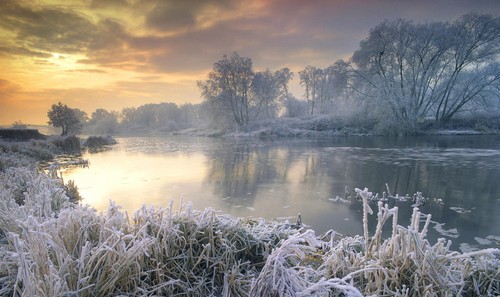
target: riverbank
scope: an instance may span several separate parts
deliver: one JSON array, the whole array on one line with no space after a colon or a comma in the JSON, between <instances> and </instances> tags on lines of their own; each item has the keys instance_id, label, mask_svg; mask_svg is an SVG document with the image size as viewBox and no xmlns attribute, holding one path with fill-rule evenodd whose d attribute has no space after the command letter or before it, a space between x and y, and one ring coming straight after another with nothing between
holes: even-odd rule
<instances>
[{"instance_id":1,"label":"riverbank","mask_svg":"<svg viewBox=\"0 0 500 297\"><path fill-rule=\"evenodd\" d=\"M42 140L47 138L47 136L40 133L39 132L38 130L34 129L0 129L0 140L15 141L25 141L33 139L38 140Z\"/></svg>"},{"instance_id":2,"label":"riverbank","mask_svg":"<svg viewBox=\"0 0 500 297\"><path fill-rule=\"evenodd\" d=\"M271 120L256 121L240 127L226 130L207 128L191 128L179 131L170 132L175 135L202 136L217 137L217 136L236 137L259 137L263 138L278 137L321 137L344 136L376 136L413 135L481 135L500 134L500 123L499 119L482 118L471 120L456 120L445 125L438 125L432 122L423 122L411 129L406 129L402 127L399 129L389 129L382 127L378 122L367 120L358 120L334 117L326 115L306 118L279 118Z\"/></svg>"},{"instance_id":3,"label":"riverbank","mask_svg":"<svg viewBox=\"0 0 500 297\"><path fill-rule=\"evenodd\" d=\"M379 203L378 222L374 232L369 232L368 220L364 220L364 234L334 241L333 230L326 236L319 236L296 221L284 222L237 218L222 214L211 209L193 210L189 204L171 205L165 209L143 208L132 214L123 213L117 205L112 205L102 214L88 207L71 203L59 179L36 171L36 159L20 153L1 151L0 156L0 258L0 295L48 295L52 296L74 294L82 296L107 295L168 295L183 294L229 296L352 296L375 295L410 296L419 294L484 296L499 294L499 249L489 249L466 253L450 251L448 243L444 239L432 244L425 239L430 217L415 211L409 227L398 226L398 210ZM363 201L364 218L370 216L369 191L356 190ZM384 240L382 235L384 223L389 224L390 236Z\"/></svg>"}]
</instances>

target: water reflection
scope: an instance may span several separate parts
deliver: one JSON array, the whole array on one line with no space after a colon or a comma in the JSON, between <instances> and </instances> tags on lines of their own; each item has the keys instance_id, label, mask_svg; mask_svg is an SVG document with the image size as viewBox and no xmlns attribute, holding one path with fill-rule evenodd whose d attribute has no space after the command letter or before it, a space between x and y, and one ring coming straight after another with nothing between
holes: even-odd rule
<instances>
[{"instance_id":1,"label":"water reflection","mask_svg":"<svg viewBox=\"0 0 500 297\"><path fill-rule=\"evenodd\" d=\"M90 168L69 169L64 174L65 179L74 179L87 203L99 209L105 209L110 198L131 212L143 205L166 206L171 199L192 201L195 208L211 207L236 216L293 219L300 213L304 222L320 233L332 228L344 234L361 234L361 203L354 199L347 204L333 198L344 195L344 188L367 187L372 191L382 193L387 183L393 193L412 194L419 190L432 199L421 209L425 213L432 213L434 223L429 236L431 242L444 235L453 240L455 249L460 242L475 245L489 241L490 246L498 246L500 203L496 185L500 170L500 140L493 136L418 137L398 138L368 137L345 137L310 140L299 139L277 140L189 138L122 138L113 150L84 156L90 160ZM399 205L401 225L408 224L412 209L409 202L388 201L392 205Z\"/></svg>"}]
</instances>

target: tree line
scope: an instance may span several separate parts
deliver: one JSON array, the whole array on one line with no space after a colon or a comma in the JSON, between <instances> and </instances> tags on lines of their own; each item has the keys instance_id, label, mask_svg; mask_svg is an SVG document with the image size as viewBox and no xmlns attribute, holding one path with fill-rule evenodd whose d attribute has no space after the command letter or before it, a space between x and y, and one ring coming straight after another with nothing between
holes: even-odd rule
<instances>
[{"instance_id":1,"label":"tree line","mask_svg":"<svg viewBox=\"0 0 500 297\"><path fill-rule=\"evenodd\" d=\"M369 122L388 130L415 131L421 123L428 121L444 126L459 115L498 110L500 106L500 17L484 14L469 13L451 22L416 23L406 20L385 21L373 28L348 60L339 60L324 69L310 65L297 72L300 85L304 91L301 98L296 98L289 90L289 82L297 77L289 68L255 71L252 58L239 56L236 52L214 63L206 79L197 83L204 101L199 104L187 104L179 106L173 103L148 104L135 108L127 108L119 112L110 112L99 108L88 117L82 111L74 110L75 115L85 127L99 133L115 133L121 129L151 128L172 131L193 127L209 127L223 130L236 129L257 121L278 119L282 117L301 117L328 116L333 120L340 117ZM78 124L61 124L65 119L59 112L64 106L60 103L53 106L49 112L50 124L62 126L63 133L75 132L69 128L80 129Z\"/></svg>"},{"instance_id":2,"label":"tree line","mask_svg":"<svg viewBox=\"0 0 500 297\"><path fill-rule=\"evenodd\" d=\"M192 127L201 125L199 114L200 105L186 104L178 106L177 104L173 103L146 104L138 107L131 107L125 108L121 111L110 111L100 108L97 109L89 115L85 112L76 108L71 108L59 101L57 104L53 104L48 112L49 121L48 124L62 129L62 136L66 135L77 134L82 132L90 134L117 134L123 132L138 132L154 130L167 131L176 131Z\"/></svg>"},{"instance_id":3,"label":"tree line","mask_svg":"<svg viewBox=\"0 0 500 297\"><path fill-rule=\"evenodd\" d=\"M498 105L500 81L500 18L489 15L469 13L452 22L436 22L420 24L405 20L385 21L372 29L348 61L340 60L323 69L310 65L298 72L300 84L304 89L302 115L334 114L346 106L362 106L366 116L375 118L391 126L415 129L418 123L430 118L440 124L445 124L461 112L485 110ZM273 73L266 69L267 75L251 70L251 59L242 57L235 53L230 57L224 56L222 60L216 62L206 81L198 83L203 96L212 108L212 112L218 118L223 115L239 127L261 114L276 116L276 112L283 109L282 115L298 114L287 109L295 107L287 101L291 99L286 86L293 75L286 67L286 76L280 76L283 70ZM264 89L267 96L259 96Z\"/></svg>"}]
</instances>

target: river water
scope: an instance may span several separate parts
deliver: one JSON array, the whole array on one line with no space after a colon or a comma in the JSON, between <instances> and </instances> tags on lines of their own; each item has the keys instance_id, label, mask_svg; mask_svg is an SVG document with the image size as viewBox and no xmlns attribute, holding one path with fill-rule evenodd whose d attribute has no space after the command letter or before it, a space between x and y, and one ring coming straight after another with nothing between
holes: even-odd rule
<instances>
[{"instance_id":1,"label":"river water","mask_svg":"<svg viewBox=\"0 0 500 297\"><path fill-rule=\"evenodd\" d=\"M82 203L91 205L98 210L105 210L112 200L131 214L143 205L165 208L173 199L175 207L189 201L196 210L210 207L238 217L262 217L268 219L287 219L294 223L299 213L303 223L312 227L318 235L331 229L346 235L362 234L362 203L354 197L344 200L346 187L354 195L354 188L366 188L380 195L389 188L393 195L412 195L418 191L429 200L419 210L433 216L427 239L433 244L439 238L452 240L452 249L466 251L489 247L500 247L500 166L500 136L346 137L338 137L323 139L297 139L283 138L266 140L251 138L204 138L171 136L165 137L118 137L118 144L107 151L84 154L83 158L89 160L89 168L67 168L62 173L64 180L74 180L84 198ZM412 210L412 202L390 199L386 203L399 208L399 225L408 226ZM370 225L374 234L375 214ZM377 203L372 202L371 206L376 213Z\"/></svg>"}]
</instances>

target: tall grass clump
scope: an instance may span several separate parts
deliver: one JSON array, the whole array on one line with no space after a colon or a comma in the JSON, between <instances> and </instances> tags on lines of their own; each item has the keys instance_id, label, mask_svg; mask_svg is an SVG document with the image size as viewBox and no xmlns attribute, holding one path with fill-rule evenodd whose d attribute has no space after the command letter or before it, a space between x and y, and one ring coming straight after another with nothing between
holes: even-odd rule
<instances>
[{"instance_id":1,"label":"tall grass clump","mask_svg":"<svg viewBox=\"0 0 500 297\"><path fill-rule=\"evenodd\" d=\"M384 296L497 296L500 292L499 249L488 249L472 253L463 254L450 250L451 242L441 239L432 246L425 238L430 221L430 215L423 215L415 207L409 227L398 226L398 207L390 208L378 201L378 222L374 236L368 235L367 217L372 211L368 203L371 193L366 190L355 189L362 198L364 207L363 212L364 236L350 237L343 238L340 242L327 250L323 257L323 262L320 268L325 278L348 277L352 285L361 290L363 294ZM392 234L387 240L382 240L382 227L389 219L392 223Z\"/></svg>"},{"instance_id":2,"label":"tall grass clump","mask_svg":"<svg viewBox=\"0 0 500 297\"><path fill-rule=\"evenodd\" d=\"M8 294L51 296L74 294L80 296L106 296L124 294L139 296L159 295L164 296L186 295L191 296L243 296L248 294L252 284L251 280L257 277L267 255L280 239L294 233L287 224L242 221L226 216L216 214L214 210L194 211L187 205L175 213L172 208L156 209L141 208L131 220L115 205L111 205L106 214L99 214L85 207L68 208L49 218L29 217L19 229L7 231L8 244L5 248L3 265L7 265L11 274L3 276L3 285L0 292Z\"/></svg>"},{"instance_id":3,"label":"tall grass clump","mask_svg":"<svg viewBox=\"0 0 500 297\"><path fill-rule=\"evenodd\" d=\"M69 207L69 199L65 192L63 183L59 180L51 178L45 174L41 173L22 167L18 168L12 167L1 173L0 174L0 227L3 231L16 230L20 230L24 221L31 217L38 218L42 220L53 216L64 208Z\"/></svg>"}]
</instances>

